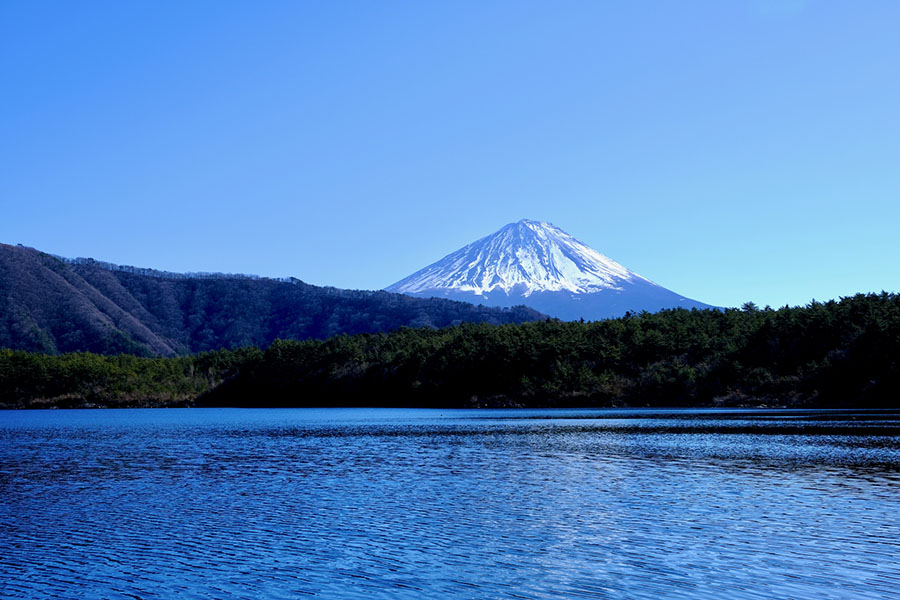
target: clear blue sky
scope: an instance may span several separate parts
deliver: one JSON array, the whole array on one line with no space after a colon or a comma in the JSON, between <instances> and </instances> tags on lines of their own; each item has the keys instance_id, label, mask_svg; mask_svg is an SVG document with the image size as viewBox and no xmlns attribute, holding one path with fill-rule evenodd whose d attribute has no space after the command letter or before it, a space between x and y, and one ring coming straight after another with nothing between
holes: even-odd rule
<instances>
[{"instance_id":1,"label":"clear blue sky","mask_svg":"<svg viewBox=\"0 0 900 600\"><path fill-rule=\"evenodd\" d=\"M467 243L522 217L550 221L623 264L677 292L715 305L806 303L860 292L900 289L900 1L844 1L461 1L457 2L323 1L158 1L62 2L8 0L0 6L0 240L56 253L176 271L221 271L297 277L314 284L370 289L384 287Z\"/></svg>"}]
</instances>

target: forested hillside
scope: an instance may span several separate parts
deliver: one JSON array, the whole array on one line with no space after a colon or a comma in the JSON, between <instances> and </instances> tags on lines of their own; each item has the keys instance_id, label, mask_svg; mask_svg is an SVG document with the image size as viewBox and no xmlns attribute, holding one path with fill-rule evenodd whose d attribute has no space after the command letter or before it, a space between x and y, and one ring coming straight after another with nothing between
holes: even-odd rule
<instances>
[{"instance_id":1,"label":"forested hillside","mask_svg":"<svg viewBox=\"0 0 900 600\"><path fill-rule=\"evenodd\" d=\"M747 305L741 310L671 310L591 323L544 321L512 325L464 324L440 329L407 327L388 334L341 335L322 341L276 341L263 351L255 348L172 359L142 359L81 354L53 356L6 351L0 353L0 402L7 406L158 405L316 406L351 405L462 407L499 406L900 406L900 296L885 293L775 310Z\"/></svg>"},{"instance_id":2,"label":"forested hillside","mask_svg":"<svg viewBox=\"0 0 900 600\"><path fill-rule=\"evenodd\" d=\"M381 291L358 291L312 286L295 279L279 280L245 276L200 274L186 275L112 265L89 260L65 260L29 248L0 244L0 347L53 354L80 351L104 354L128 353L143 356L169 356L245 346L266 346L276 339L322 339L342 333L385 332L404 326L445 327L459 322L515 323L542 318L540 314L523 306L505 310L443 300L419 299Z\"/></svg>"}]
</instances>

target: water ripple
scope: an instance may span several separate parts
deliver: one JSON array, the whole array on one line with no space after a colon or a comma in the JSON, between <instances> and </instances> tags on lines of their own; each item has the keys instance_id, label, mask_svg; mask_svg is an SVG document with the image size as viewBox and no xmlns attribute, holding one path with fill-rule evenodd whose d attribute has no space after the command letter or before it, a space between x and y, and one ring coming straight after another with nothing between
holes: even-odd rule
<instances>
[{"instance_id":1,"label":"water ripple","mask_svg":"<svg viewBox=\"0 0 900 600\"><path fill-rule=\"evenodd\" d=\"M421 598L892 598L900 585L900 524L900 421L894 413L765 412L613 412L367 411L110 411L3 413L0 435L0 598Z\"/></svg>"}]
</instances>

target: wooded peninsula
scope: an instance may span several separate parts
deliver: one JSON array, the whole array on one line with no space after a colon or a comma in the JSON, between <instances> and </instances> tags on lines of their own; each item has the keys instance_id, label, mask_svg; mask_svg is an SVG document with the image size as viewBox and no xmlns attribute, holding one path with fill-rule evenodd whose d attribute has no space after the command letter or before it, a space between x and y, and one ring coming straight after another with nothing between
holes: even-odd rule
<instances>
[{"instance_id":1,"label":"wooded peninsula","mask_svg":"<svg viewBox=\"0 0 900 600\"><path fill-rule=\"evenodd\" d=\"M0 408L29 408L221 406L262 407L285 406L536 407L677 406L898 407L900 398L900 295L883 293L856 296L802 307L759 308L749 302L737 310L668 310L594 322L564 322L553 320L502 325L465 323L438 329L404 327L388 333L340 335L324 340L276 340L265 348L224 349L184 356L155 358L78 352L54 355L0 349Z\"/></svg>"}]
</instances>

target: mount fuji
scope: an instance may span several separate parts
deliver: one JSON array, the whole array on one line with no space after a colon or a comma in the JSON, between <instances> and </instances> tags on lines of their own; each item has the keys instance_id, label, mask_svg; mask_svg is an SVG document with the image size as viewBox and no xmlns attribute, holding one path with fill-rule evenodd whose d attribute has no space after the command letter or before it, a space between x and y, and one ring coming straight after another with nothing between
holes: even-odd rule
<instances>
[{"instance_id":1,"label":"mount fuji","mask_svg":"<svg viewBox=\"0 0 900 600\"><path fill-rule=\"evenodd\" d=\"M565 320L595 320L622 316L627 312L656 311L667 308L707 309L715 307L679 295L635 273L576 239L551 223L523 219L505 226L495 233L474 242L390 286L385 290L420 297L439 297L479 304L504 307L524 304L545 314Z\"/></svg>"}]
</instances>

